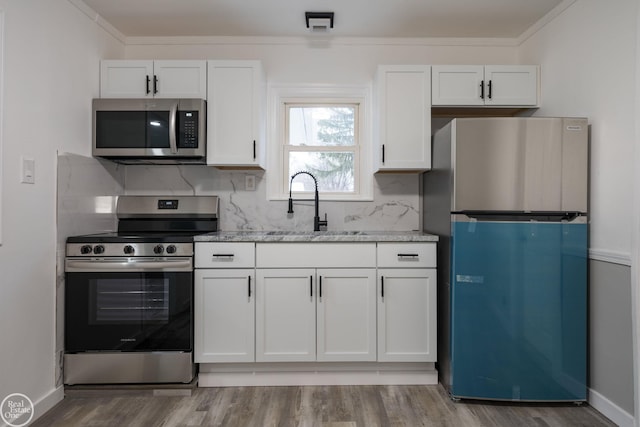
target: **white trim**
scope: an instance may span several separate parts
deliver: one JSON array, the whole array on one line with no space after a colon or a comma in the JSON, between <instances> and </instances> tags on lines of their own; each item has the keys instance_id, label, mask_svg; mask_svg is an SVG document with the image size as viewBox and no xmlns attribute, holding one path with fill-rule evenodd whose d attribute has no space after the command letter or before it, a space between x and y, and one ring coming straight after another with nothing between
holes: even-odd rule
<instances>
[{"instance_id":1,"label":"white trim","mask_svg":"<svg viewBox=\"0 0 640 427\"><path fill-rule=\"evenodd\" d=\"M632 256L631 271L632 326L633 364L634 404L635 425L640 427L640 274L638 262L640 258L640 168L634 166L631 196L632 196L631 251ZM635 28L636 33L635 54L635 81L634 124L633 164L637 165L640 160L640 120L636 117L640 111L640 14L640 7L636 11Z\"/></svg>"},{"instance_id":2,"label":"white trim","mask_svg":"<svg viewBox=\"0 0 640 427\"><path fill-rule=\"evenodd\" d=\"M631 258L631 254L626 252L621 252L608 250L604 249L594 248L589 248L589 258L595 260L611 263L628 266L632 266Z\"/></svg>"},{"instance_id":3,"label":"white trim","mask_svg":"<svg viewBox=\"0 0 640 427\"><path fill-rule=\"evenodd\" d=\"M4 52L5 42L4 44L5 36L4 37L5 29L5 18L4 10L0 10L0 246L2 246L2 219L3 181L2 182L4 158L3 154L4 118L5 114L4 103Z\"/></svg>"},{"instance_id":4,"label":"white trim","mask_svg":"<svg viewBox=\"0 0 640 427\"><path fill-rule=\"evenodd\" d=\"M127 43L127 37L113 26L94 10L90 7L82 0L67 0L72 4L98 25L115 38L122 43L126 45Z\"/></svg>"},{"instance_id":5,"label":"white trim","mask_svg":"<svg viewBox=\"0 0 640 427\"><path fill-rule=\"evenodd\" d=\"M60 386L49 393L34 403L34 416L30 423L33 423L38 419L60 402L64 399L64 387ZM1 421L0 422L0 427L7 427L7 424Z\"/></svg>"},{"instance_id":6,"label":"white trim","mask_svg":"<svg viewBox=\"0 0 640 427\"><path fill-rule=\"evenodd\" d=\"M330 37L322 41L326 44L332 46L465 46L498 47L517 47L520 41L516 38L442 38L436 37L414 38L344 37ZM162 46L171 45L311 45L320 41L315 37L274 37L264 36L260 37L252 36L179 36L175 37L125 37L127 46L142 45L158 45ZM81 0L68 0L77 2Z\"/></svg>"},{"instance_id":7,"label":"white trim","mask_svg":"<svg viewBox=\"0 0 640 427\"><path fill-rule=\"evenodd\" d=\"M589 394L588 401L589 405L616 424L621 427L634 427L634 417L599 393L589 388Z\"/></svg>"},{"instance_id":8,"label":"white trim","mask_svg":"<svg viewBox=\"0 0 640 427\"><path fill-rule=\"evenodd\" d=\"M316 102L320 98L333 102L359 103L359 127L358 131L360 151L359 156L360 189L359 194L325 194L320 194L320 200L331 201L373 201L372 148L372 91L371 86L351 85L334 85L302 84L300 85L272 85L268 86L267 131L267 168L270 172L266 174L267 200L284 200L288 199L288 193L282 190L283 170L283 158L281 151L281 142L285 140L284 130L285 117L284 104L288 102Z\"/></svg>"},{"instance_id":9,"label":"white trim","mask_svg":"<svg viewBox=\"0 0 640 427\"><path fill-rule=\"evenodd\" d=\"M574 3L577 1L575 0L564 0L558 5L535 23L524 32L517 38L517 45L519 46L553 20L562 13Z\"/></svg>"},{"instance_id":10,"label":"white trim","mask_svg":"<svg viewBox=\"0 0 640 427\"><path fill-rule=\"evenodd\" d=\"M340 363L324 364L312 363L292 364L201 364L198 382L199 387L263 386L313 386L336 385L438 385L438 373L433 363L395 364L391 363L364 363L348 364Z\"/></svg>"}]
</instances>

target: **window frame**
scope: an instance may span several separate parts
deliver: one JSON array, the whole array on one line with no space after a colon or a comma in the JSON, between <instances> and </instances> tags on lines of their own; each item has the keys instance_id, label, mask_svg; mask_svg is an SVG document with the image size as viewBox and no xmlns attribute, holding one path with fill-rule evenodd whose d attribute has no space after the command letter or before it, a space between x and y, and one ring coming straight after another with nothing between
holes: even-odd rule
<instances>
[{"instance_id":1,"label":"window frame","mask_svg":"<svg viewBox=\"0 0 640 427\"><path fill-rule=\"evenodd\" d=\"M354 178L355 184L353 192L319 192L320 200L337 201L373 201L373 184L371 152L372 148L371 127L371 86L288 86L270 86L268 99L269 135L268 145L267 196L268 200L286 200L289 196L289 186L291 174L298 171L288 171L288 153L289 153L287 111L288 106L336 106L343 105L356 106L355 131L357 142L355 146L338 147L332 146L306 146L302 149L292 150L300 152L306 151L319 152L326 147L326 151L344 151L351 152L355 150ZM293 192L299 197L308 197L312 192Z\"/></svg>"},{"instance_id":2,"label":"window frame","mask_svg":"<svg viewBox=\"0 0 640 427\"><path fill-rule=\"evenodd\" d=\"M351 103L341 102L337 103L319 102L306 103L292 102L285 102L284 106L285 114L285 138L283 142L282 153L282 183L286 185L282 190L287 193L290 177L295 173L299 171L289 171L289 156L291 152L304 153L313 153L332 152L353 153L354 167L353 173L354 179L354 191L336 192L323 191L319 194L323 194L327 197L357 195L360 191L360 182L362 178L359 173L360 169L361 146L359 126L360 119L359 115L360 103ZM347 146L313 145L312 146L302 145L293 145L289 143L290 109L300 107L308 108L319 107L348 107L354 108L354 144ZM292 191L297 197L308 195L311 193L307 192Z\"/></svg>"}]
</instances>

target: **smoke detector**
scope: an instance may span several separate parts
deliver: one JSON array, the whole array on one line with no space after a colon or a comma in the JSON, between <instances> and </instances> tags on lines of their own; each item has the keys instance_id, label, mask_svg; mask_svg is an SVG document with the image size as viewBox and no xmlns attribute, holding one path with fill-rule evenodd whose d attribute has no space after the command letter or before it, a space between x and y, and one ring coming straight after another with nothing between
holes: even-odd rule
<instances>
[{"instance_id":1,"label":"smoke detector","mask_svg":"<svg viewBox=\"0 0 640 427\"><path fill-rule=\"evenodd\" d=\"M305 12L306 26L311 32L316 33L324 33L329 32L330 29L333 28L334 12Z\"/></svg>"}]
</instances>

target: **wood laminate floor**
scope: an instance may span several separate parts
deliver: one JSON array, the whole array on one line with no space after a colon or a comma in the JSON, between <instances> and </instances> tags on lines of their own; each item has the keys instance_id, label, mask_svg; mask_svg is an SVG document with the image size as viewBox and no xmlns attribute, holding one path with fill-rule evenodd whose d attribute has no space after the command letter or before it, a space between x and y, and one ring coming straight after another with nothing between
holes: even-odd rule
<instances>
[{"instance_id":1,"label":"wood laminate floor","mask_svg":"<svg viewBox=\"0 0 640 427\"><path fill-rule=\"evenodd\" d=\"M197 388L188 396L155 396L151 393L106 391L87 395L68 393L64 400L32 424L33 427L56 426L127 426L230 426L234 427L301 426L335 427L416 426L488 426L528 427L616 426L588 405L577 406L573 404L516 404L477 402L452 402L443 388L439 386L329 386Z\"/></svg>"}]
</instances>

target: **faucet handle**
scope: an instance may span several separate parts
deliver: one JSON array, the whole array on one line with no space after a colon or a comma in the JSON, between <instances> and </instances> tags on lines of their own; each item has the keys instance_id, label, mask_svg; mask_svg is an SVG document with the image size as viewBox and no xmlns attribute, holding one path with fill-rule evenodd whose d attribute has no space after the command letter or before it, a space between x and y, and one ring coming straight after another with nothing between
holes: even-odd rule
<instances>
[{"instance_id":1,"label":"faucet handle","mask_svg":"<svg viewBox=\"0 0 640 427\"><path fill-rule=\"evenodd\" d=\"M327 213L325 212L324 216L324 220L319 220L318 222L319 226L328 226Z\"/></svg>"}]
</instances>

